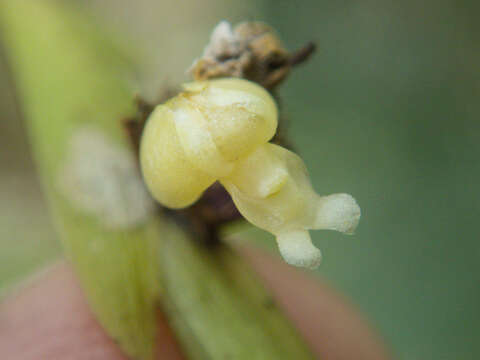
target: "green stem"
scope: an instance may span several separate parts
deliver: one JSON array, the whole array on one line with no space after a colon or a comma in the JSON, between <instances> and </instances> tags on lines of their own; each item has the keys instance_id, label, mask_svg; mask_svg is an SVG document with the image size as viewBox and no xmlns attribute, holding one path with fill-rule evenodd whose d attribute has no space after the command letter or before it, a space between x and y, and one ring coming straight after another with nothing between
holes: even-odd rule
<instances>
[{"instance_id":1,"label":"green stem","mask_svg":"<svg viewBox=\"0 0 480 360\"><path fill-rule=\"evenodd\" d=\"M160 251L161 284L163 289L162 300L168 317L190 359L312 359L311 354L295 330L289 323L242 257L225 244L220 244L213 248L206 248L191 241L182 230L174 225L168 225L169 230L162 240Z\"/></svg>"},{"instance_id":2,"label":"green stem","mask_svg":"<svg viewBox=\"0 0 480 360\"><path fill-rule=\"evenodd\" d=\"M68 7L65 2L46 0L3 0L0 6L0 20L2 35L28 128L34 155L65 251L74 267L93 310L107 331L133 359L152 359L155 334L155 306L159 300L189 359L311 359L312 355L243 260L224 244L213 250L200 247L184 230L148 210L149 202L138 202L138 196L121 192L135 188L138 173L130 171L127 163L117 159L115 154L127 154L128 144L119 120L134 113L132 91L126 78L132 69L127 59L79 9ZM103 141L86 138L79 152L75 136L86 129L94 129L91 138L99 137ZM102 158L118 162L116 170L110 172L108 163L102 168L95 168ZM62 186L66 173L75 186ZM138 217L139 210L146 215Z\"/></svg>"}]
</instances>

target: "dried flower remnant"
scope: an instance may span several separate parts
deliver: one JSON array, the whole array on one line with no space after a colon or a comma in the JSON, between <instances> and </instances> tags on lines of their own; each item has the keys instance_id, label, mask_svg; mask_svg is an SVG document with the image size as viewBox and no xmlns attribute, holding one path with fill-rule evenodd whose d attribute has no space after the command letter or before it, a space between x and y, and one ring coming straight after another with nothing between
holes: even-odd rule
<instances>
[{"instance_id":1,"label":"dried flower remnant","mask_svg":"<svg viewBox=\"0 0 480 360\"><path fill-rule=\"evenodd\" d=\"M243 22L233 27L226 21L221 21L213 31L209 43L205 48L201 57L195 61L189 71L195 80L200 81L210 80L215 78L234 77L242 78L253 81L268 89L273 89L285 79L292 67L306 60L314 49L313 45L309 44L305 47L292 54L288 52L273 29L265 23L259 22Z\"/></svg>"},{"instance_id":2,"label":"dried flower remnant","mask_svg":"<svg viewBox=\"0 0 480 360\"><path fill-rule=\"evenodd\" d=\"M312 244L308 229L330 229L352 234L360 219L360 209L353 198L346 194L336 194L322 197L316 194L312 187L303 161L292 152L269 142L276 133L278 113L275 101L264 88L247 80L230 78L216 80L184 84L185 91L155 109L147 122L141 141L140 158L143 175L149 189L155 198L166 207L183 208L195 202L209 186L218 180L228 191L241 214L253 224L275 235L282 255L289 264L313 268L319 265L321 258L320 251Z\"/></svg>"}]
</instances>

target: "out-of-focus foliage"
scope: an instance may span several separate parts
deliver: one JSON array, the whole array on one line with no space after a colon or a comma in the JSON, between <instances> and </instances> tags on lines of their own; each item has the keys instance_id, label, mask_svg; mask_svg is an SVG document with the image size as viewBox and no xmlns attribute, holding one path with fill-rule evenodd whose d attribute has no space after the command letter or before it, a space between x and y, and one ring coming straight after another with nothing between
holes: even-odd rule
<instances>
[{"instance_id":1,"label":"out-of-focus foliage","mask_svg":"<svg viewBox=\"0 0 480 360\"><path fill-rule=\"evenodd\" d=\"M305 0L301 2L271 1L261 4L261 11L249 2L180 2L166 1L88 0L89 4L98 11L98 17L126 32L150 59L142 78L152 84L144 87L151 95L162 82L177 83L183 71L201 51L213 26L220 20L263 19L275 27L291 50L306 41L315 40L320 48L309 64L295 71L282 89L285 110L290 120L290 136L307 164L318 193L348 192L355 196L363 210L363 217L355 237L346 238L332 232L316 232L314 242L323 249L324 259L318 272L350 297L366 313L401 359L477 359L480 355L478 337L480 333L480 277L477 265L480 253L476 217L480 212L480 197L477 187L480 182L480 121L480 79L478 68L480 61L480 26L476 18L479 6L465 1L327 1ZM13 111L13 101L3 81L6 75L2 70L0 76L2 92L0 130L0 227L0 287L29 272L57 251L32 170L22 130ZM273 238L266 233L252 232L252 236L274 246ZM160 74L158 68L173 69L167 74Z\"/></svg>"},{"instance_id":2,"label":"out-of-focus foliage","mask_svg":"<svg viewBox=\"0 0 480 360\"><path fill-rule=\"evenodd\" d=\"M466 1L396 1L392 0L350 1L323 1L309 0L302 3L270 1L267 8L267 21L281 33L290 47L297 45L299 41L313 39L319 44L319 51L311 62L292 76L282 91L291 123L290 133L309 169L317 191L324 193L344 191L354 195L362 209L362 218L355 237L346 239L334 233L316 233L313 240L323 249L324 261L318 272L348 294L369 316L401 359L478 359L480 355L480 289L478 216L480 212L480 71L480 24L477 18L478 4Z\"/></svg>"}]
</instances>

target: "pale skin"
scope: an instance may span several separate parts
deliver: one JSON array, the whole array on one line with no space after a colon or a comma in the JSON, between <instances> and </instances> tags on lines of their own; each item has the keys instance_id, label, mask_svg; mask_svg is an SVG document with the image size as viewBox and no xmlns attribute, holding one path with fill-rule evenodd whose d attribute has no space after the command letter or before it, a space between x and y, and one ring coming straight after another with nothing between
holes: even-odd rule
<instances>
[{"instance_id":1,"label":"pale skin","mask_svg":"<svg viewBox=\"0 0 480 360\"><path fill-rule=\"evenodd\" d=\"M69 265L64 262L58 262L8 297L0 306L0 353L2 359L21 360L54 359L71 360L127 360L118 347L101 328L89 310L77 281ZM319 359L338 360L386 360L391 358L382 342L365 320L346 300L321 281L261 251L247 247L240 250L265 283L287 315L300 332ZM159 309L158 316L159 330L157 340L156 359L169 360L185 359L173 333L169 328L166 320Z\"/></svg>"}]
</instances>

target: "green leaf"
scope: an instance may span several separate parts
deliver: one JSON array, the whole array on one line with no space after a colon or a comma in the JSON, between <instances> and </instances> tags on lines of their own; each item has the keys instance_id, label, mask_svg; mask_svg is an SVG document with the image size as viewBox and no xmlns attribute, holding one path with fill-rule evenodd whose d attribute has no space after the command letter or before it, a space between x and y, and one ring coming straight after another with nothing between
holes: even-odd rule
<instances>
[{"instance_id":1,"label":"green leaf","mask_svg":"<svg viewBox=\"0 0 480 360\"><path fill-rule=\"evenodd\" d=\"M111 205L93 204L90 209L79 205L75 188L63 188L61 179L66 171L70 177L79 177L84 170L89 171L89 159L97 159L100 151L126 152L127 146L120 120L134 112L132 90L127 77L133 68L127 59L81 10L67 6L66 2L10 0L0 3L0 16L3 38L28 126L33 152L66 253L73 264L94 312L112 337L132 358L151 359L155 332L155 303L158 293L156 248L161 231L153 216L144 215L139 221L128 221L136 216L134 212L146 209L128 209L129 202L120 198L124 179L115 177L115 171L102 173L116 178L106 181L93 175L73 182L88 187L77 191L100 191L100 197L111 201ZM86 140L83 159L72 159L72 147L83 145L73 144L76 134L83 129L92 129L93 133L106 139L92 147ZM106 223L101 211L106 212L105 217L119 216L114 225ZM116 215L119 205L125 207L124 212ZM121 176L129 178L126 170ZM103 208L96 212L95 206ZM108 191L110 198L105 196Z\"/></svg>"}]
</instances>

